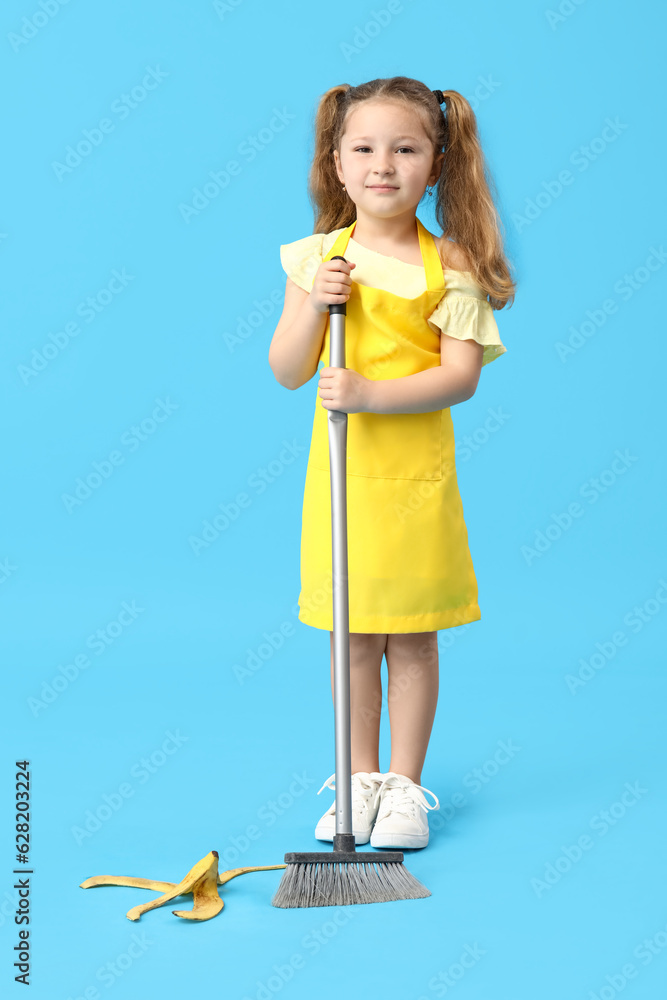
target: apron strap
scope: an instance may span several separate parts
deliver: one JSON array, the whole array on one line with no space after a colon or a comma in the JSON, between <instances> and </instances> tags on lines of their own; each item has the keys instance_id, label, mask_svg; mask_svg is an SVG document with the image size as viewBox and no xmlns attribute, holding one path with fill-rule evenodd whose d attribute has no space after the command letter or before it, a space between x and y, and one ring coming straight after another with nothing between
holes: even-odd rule
<instances>
[{"instance_id":1,"label":"apron strap","mask_svg":"<svg viewBox=\"0 0 667 1000\"><path fill-rule=\"evenodd\" d=\"M417 216L417 221L421 252L425 270L426 283L429 291L445 291L443 268L434 237L425 228Z\"/></svg>"},{"instance_id":2,"label":"apron strap","mask_svg":"<svg viewBox=\"0 0 667 1000\"><path fill-rule=\"evenodd\" d=\"M356 218L354 222L340 232L334 243L323 259L325 262L335 256L345 256L345 252L349 239L356 224Z\"/></svg>"}]
</instances>

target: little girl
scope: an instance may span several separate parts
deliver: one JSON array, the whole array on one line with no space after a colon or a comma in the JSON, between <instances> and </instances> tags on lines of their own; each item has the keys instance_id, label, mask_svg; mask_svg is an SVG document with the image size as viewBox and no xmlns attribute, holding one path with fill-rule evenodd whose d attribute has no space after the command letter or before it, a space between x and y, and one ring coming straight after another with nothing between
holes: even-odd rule
<instances>
[{"instance_id":1,"label":"little girl","mask_svg":"<svg viewBox=\"0 0 667 1000\"><path fill-rule=\"evenodd\" d=\"M454 459L455 446L450 407L474 395L482 367L505 352L493 314L514 298L515 285L510 275L472 107L459 92L434 90L411 78L396 77L331 88L320 100L315 122L315 149L308 190L317 215L313 234L279 247L287 276L284 309L270 345L269 364L279 384L294 390L310 380L321 365L303 502L299 620L331 633L331 672L333 680L332 550L327 411L333 409L348 413L347 456L348 562L353 833L357 844L396 848L424 848L429 838L428 810L440 807L436 796L419 784L437 704L439 675L437 631L481 619ZM329 367L329 304L346 302L345 368ZM391 751L390 771L378 770L382 656L387 661ZM427 187L443 237L435 238L415 215ZM316 826L315 837L332 842L335 830L334 802ZM322 785L334 789L335 773Z\"/></svg>"}]
</instances>

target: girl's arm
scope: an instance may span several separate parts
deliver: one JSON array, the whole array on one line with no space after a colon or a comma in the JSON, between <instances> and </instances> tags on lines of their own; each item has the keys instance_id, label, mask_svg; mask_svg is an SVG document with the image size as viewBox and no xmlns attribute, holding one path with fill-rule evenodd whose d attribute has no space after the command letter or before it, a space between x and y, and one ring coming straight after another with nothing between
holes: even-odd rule
<instances>
[{"instance_id":1,"label":"girl's arm","mask_svg":"<svg viewBox=\"0 0 667 1000\"><path fill-rule=\"evenodd\" d=\"M367 402L366 411L374 413L421 413L444 409L471 398L475 393L480 376L484 346L473 339L461 340L441 334L441 362L440 366L399 378L379 380L370 380L366 390Z\"/></svg>"},{"instance_id":2,"label":"girl's arm","mask_svg":"<svg viewBox=\"0 0 667 1000\"><path fill-rule=\"evenodd\" d=\"M313 306L310 293L301 288L288 277L286 283L284 309L274 333L269 350L269 364L278 382L283 386L290 389L298 388L310 379L316 372L327 320L328 312L320 312Z\"/></svg>"}]
</instances>

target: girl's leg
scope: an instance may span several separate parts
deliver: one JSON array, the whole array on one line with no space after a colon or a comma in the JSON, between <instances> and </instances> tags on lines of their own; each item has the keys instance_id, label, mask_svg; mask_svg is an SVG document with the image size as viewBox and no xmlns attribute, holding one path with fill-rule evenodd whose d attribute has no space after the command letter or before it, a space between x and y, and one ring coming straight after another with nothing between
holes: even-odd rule
<instances>
[{"instance_id":1,"label":"girl's leg","mask_svg":"<svg viewBox=\"0 0 667 1000\"><path fill-rule=\"evenodd\" d=\"M386 655L388 674L388 701L391 737L391 760L389 770L405 775L420 785L421 776L436 709L439 685L439 674L437 636L436 631L423 633L389 634L387 638Z\"/></svg>"},{"instance_id":2,"label":"girl's leg","mask_svg":"<svg viewBox=\"0 0 667 1000\"><path fill-rule=\"evenodd\" d=\"M382 694L381 683L381 665L388 638L386 634L350 633L350 705L351 727L351 773L379 771L379 731ZM330 631L332 701L334 696L333 638Z\"/></svg>"}]
</instances>

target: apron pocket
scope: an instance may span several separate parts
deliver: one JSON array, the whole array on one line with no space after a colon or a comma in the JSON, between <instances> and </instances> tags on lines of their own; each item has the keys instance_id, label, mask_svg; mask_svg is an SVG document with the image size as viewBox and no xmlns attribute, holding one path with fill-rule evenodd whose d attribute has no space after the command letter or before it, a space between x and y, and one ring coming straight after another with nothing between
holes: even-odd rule
<instances>
[{"instance_id":1,"label":"apron pocket","mask_svg":"<svg viewBox=\"0 0 667 1000\"><path fill-rule=\"evenodd\" d=\"M348 414L347 445L347 475L392 479L437 480L442 479L442 424L445 411L439 410L426 413L406 414L382 414L362 413ZM310 462L314 468L329 472L328 413L318 398L317 406L320 412L315 413L310 455Z\"/></svg>"}]
</instances>

